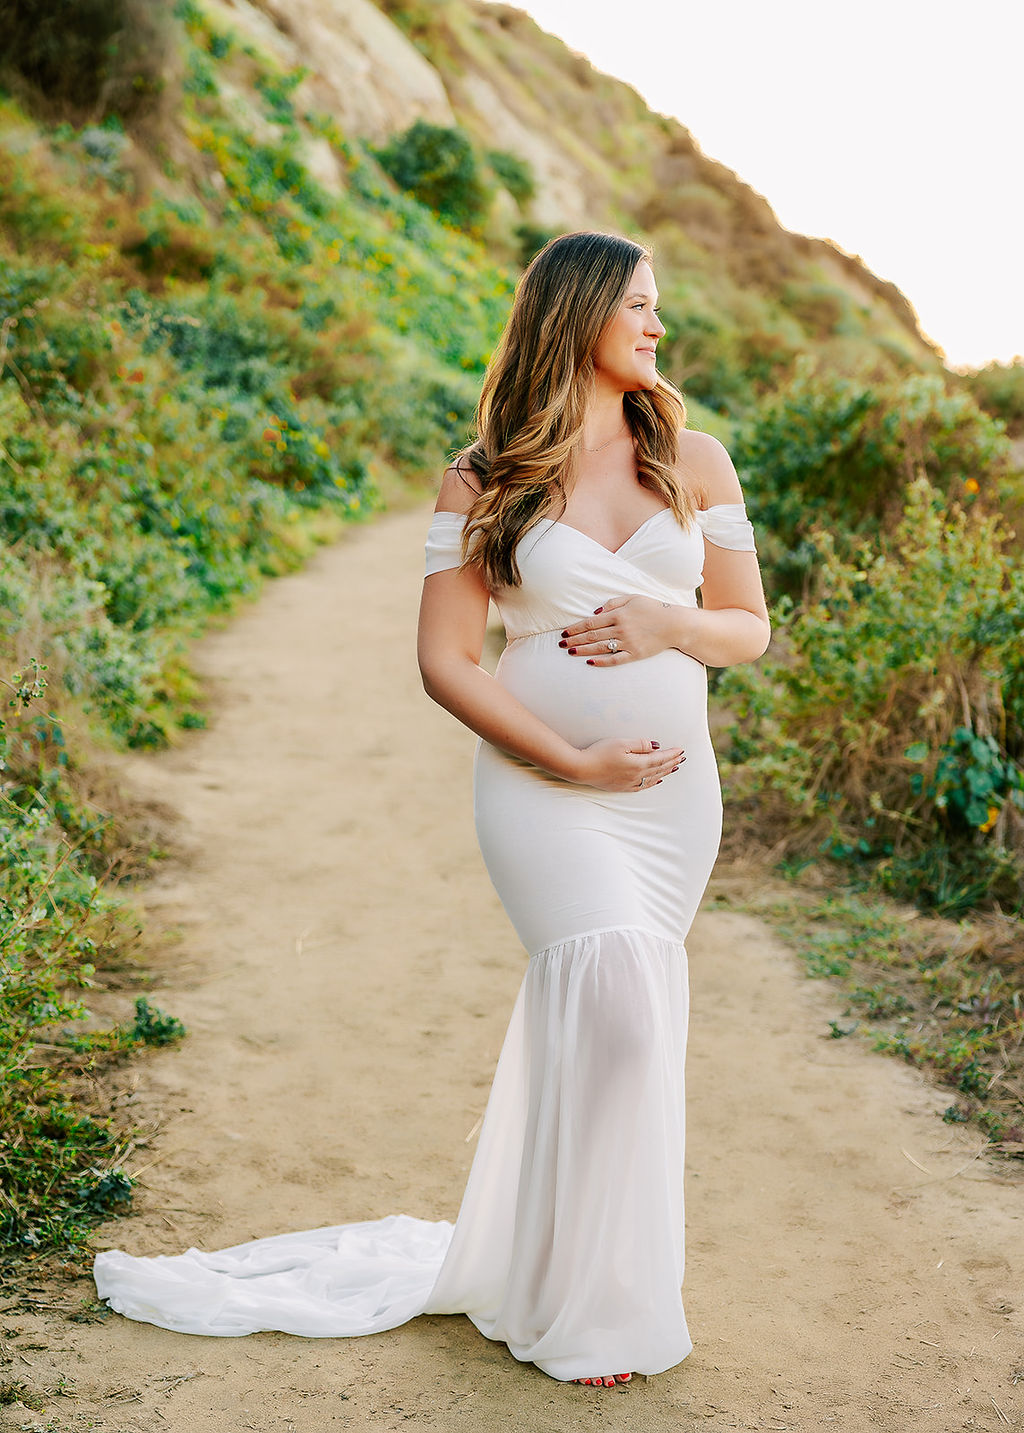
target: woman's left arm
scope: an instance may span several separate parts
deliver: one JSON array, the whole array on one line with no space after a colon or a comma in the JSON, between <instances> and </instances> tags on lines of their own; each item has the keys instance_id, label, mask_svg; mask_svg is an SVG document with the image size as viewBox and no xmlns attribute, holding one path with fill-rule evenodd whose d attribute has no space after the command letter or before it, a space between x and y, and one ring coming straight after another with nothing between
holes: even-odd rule
<instances>
[{"instance_id":1,"label":"woman's left arm","mask_svg":"<svg viewBox=\"0 0 1024 1433\"><path fill-rule=\"evenodd\" d=\"M764 653L770 639L770 626L756 553L721 548L707 539L700 609L662 603L649 597L637 596L611 599L589 619L569 627L562 644L576 657L596 666L609 666L654 655L670 648L677 648L708 666L724 667L755 659ZM743 503L738 476L725 447L710 435L684 430L686 468L699 474L709 505ZM616 641L619 651L608 653L607 642Z\"/></svg>"}]
</instances>

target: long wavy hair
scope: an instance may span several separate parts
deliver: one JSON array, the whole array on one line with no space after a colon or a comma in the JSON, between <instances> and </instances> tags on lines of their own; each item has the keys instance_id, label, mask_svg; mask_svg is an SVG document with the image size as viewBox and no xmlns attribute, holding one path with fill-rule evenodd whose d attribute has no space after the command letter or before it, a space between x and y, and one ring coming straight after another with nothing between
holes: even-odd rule
<instances>
[{"instance_id":1,"label":"long wavy hair","mask_svg":"<svg viewBox=\"0 0 1024 1433\"><path fill-rule=\"evenodd\" d=\"M564 509L595 378L593 353L604 330L619 308L637 263L652 256L648 248L623 237L584 230L554 238L535 256L517 284L511 315L486 371L476 415L476 439L453 460L459 469L467 461L483 488L469 511L463 537L463 561L479 570L490 589L521 584L515 550L525 532L541 518ZM697 503L694 494L680 482L677 471L679 431L685 426L686 412L682 394L659 373L654 388L624 394L624 413L632 435L640 484L660 495L682 525L690 525Z\"/></svg>"}]
</instances>

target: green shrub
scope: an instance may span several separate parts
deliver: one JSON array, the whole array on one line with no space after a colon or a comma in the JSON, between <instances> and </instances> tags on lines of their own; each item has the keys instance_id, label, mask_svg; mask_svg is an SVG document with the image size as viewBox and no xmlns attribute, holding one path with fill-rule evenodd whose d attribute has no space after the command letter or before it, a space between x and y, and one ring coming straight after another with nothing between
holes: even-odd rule
<instances>
[{"instance_id":1,"label":"green shrub","mask_svg":"<svg viewBox=\"0 0 1024 1433\"><path fill-rule=\"evenodd\" d=\"M502 150L488 150L486 156L487 162L499 182L512 196L521 209L525 207L534 196L537 188L532 168L528 161L513 153Z\"/></svg>"},{"instance_id":2,"label":"green shrub","mask_svg":"<svg viewBox=\"0 0 1024 1433\"><path fill-rule=\"evenodd\" d=\"M1024 708L1021 703L1019 634L1024 624L1024 576L998 519L948 501L923 477L909 486L905 514L888 540L878 538L843 557L831 533L814 528L809 535L821 557L817 599L799 610L784 600L777 615L781 639L761 663L724 672L719 688L742 714L732 734L739 789L758 793L765 820L789 829L789 844L862 864L892 892L951 913L994 902L1019 911L1024 893L1024 781L1021 774Z\"/></svg>"},{"instance_id":3,"label":"green shrub","mask_svg":"<svg viewBox=\"0 0 1024 1433\"><path fill-rule=\"evenodd\" d=\"M34 660L9 680L0 680L8 718L0 721L0 1189L0 1246L80 1245L92 1224L130 1201L133 1180L117 1167L123 1136L97 1099L95 1076L104 1066L145 1044L168 1044L184 1035L182 1023L137 999L133 1025L83 1030L96 963L108 941L117 910L98 879L109 863L106 840L111 820L77 801L73 790L74 762L64 742L63 723L39 706L45 691L44 669Z\"/></svg>"},{"instance_id":4,"label":"green shrub","mask_svg":"<svg viewBox=\"0 0 1024 1433\"><path fill-rule=\"evenodd\" d=\"M164 89L173 50L172 5L166 0L12 0L5 0L2 13L4 44L0 75L53 116L83 117L115 115L132 121L153 111Z\"/></svg>"},{"instance_id":5,"label":"green shrub","mask_svg":"<svg viewBox=\"0 0 1024 1433\"><path fill-rule=\"evenodd\" d=\"M431 124L423 120L418 120L376 152L379 162L400 187L413 195L447 222L466 231L476 230L486 213L491 197L481 175L479 162L470 140L460 129Z\"/></svg>"},{"instance_id":6,"label":"green shrub","mask_svg":"<svg viewBox=\"0 0 1024 1433\"><path fill-rule=\"evenodd\" d=\"M964 374L962 381L982 409L1005 423L1008 432L1017 437L1024 433L1024 358L1019 357L1009 363L993 361L980 368Z\"/></svg>"},{"instance_id":7,"label":"green shrub","mask_svg":"<svg viewBox=\"0 0 1024 1433\"><path fill-rule=\"evenodd\" d=\"M0 1092L0 1244L52 1242L77 1221L74 1213L84 1171L97 1159L111 1155L116 1143L109 1125L76 1108L49 1062L36 1058L36 1044L63 1021L81 1019L86 1012L78 992L90 986L95 948L92 927L103 900L81 850L68 846L45 791L54 781L26 781L20 762L25 747L33 744L24 719L44 692L45 682L37 662L0 684L16 717L0 724Z\"/></svg>"},{"instance_id":8,"label":"green shrub","mask_svg":"<svg viewBox=\"0 0 1024 1433\"><path fill-rule=\"evenodd\" d=\"M58 191L51 189L33 169L0 147L0 228L6 241L20 253L28 253L36 262L49 248L70 256L78 250L88 217L88 201L71 210ZM0 263L0 276L5 266Z\"/></svg>"},{"instance_id":9,"label":"green shrub","mask_svg":"<svg viewBox=\"0 0 1024 1433\"><path fill-rule=\"evenodd\" d=\"M301 67L286 74L272 71L261 72L256 78L256 87L264 99L269 118L287 128L295 125L295 112L292 97L294 91L309 72Z\"/></svg>"},{"instance_id":10,"label":"green shrub","mask_svg":"<svg viewBox=\"0 0 1024 1433\"><path fill-rule=\"evenodd\" d=\"M525 268L533 258L552 238L556 237L559 231L550 229L527 222L515 226L514 233L519 245L519 262Z\"/></svg>"},{"instance_id":11,"label":"green shrub","mask_svg":"<svg viewBox=\"0 0 1024 1433\"><path fill-rule=\"evenodd\" d=\"M185 1027L181 1021L151 1006L145 997L139 997L135 1003L135 1019L132 1033L136 1039L145 1044L162 1046L176 1042L185 1036Z\"/></svg>"},{"instance_id":12,"label":"green shrub","mask_svg":"<svg viewBox=\"0 0 1024 1433\"><path fill-rule=\"evenodd\" d=\"M998 500L1000 480L1008 465L1010 447L1000 426L978 408L972 397L961 390L948 392L940 376L918 374L898 382L873 382L815 372L813 362L802 359L791 382L763 402L741 428L733 452L744 479L751 513L766 537L765 555L775 584L793 592L814 578L822 553L810 530L823 522L842 546L844 534L874 531L899 521L902 494L909 480L922 475L942 493L968 502L980 489L989 500Z\"/></svg>"}]
</instances>

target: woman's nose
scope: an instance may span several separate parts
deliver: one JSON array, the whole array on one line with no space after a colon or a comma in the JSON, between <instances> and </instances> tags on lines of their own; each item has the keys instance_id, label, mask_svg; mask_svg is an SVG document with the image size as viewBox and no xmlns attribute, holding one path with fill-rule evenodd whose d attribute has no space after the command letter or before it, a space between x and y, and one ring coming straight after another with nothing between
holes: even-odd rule
<instances>
[{"instance_id":1,"label":"woman's nose","mask_svg":"<svg viewBox=\"0 0 1024 1433\"><path fill-rule=\"evenodd\" d=\"M649 334L660 338L664 336L666 332L665 328L657 314L652 313L651 320L647 326L646 331Z\"/></svg>"}]
</instances>

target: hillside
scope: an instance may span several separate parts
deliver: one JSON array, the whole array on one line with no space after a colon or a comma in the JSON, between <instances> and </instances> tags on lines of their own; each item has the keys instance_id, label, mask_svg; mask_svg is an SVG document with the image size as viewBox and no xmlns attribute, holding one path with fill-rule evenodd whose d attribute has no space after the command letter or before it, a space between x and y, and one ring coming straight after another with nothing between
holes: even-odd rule
<instances>
[{"instance_id":1,"label":"hillside","mask_svg":"<svg viewBox=\"0 0 1024 1433\"><path fill-rule=\"evenodd\" d=\"M609 225L640 233L654 243L672 271L665 277L675 284L678 326L673 330L682 349L687 332L700 333L699 319L734 320L775 339L782 350L795 340L821 342L837 361L856 352L859 337L877 344L899 364L933 362L935 353L921 335L911 306L895 286L878 279L865 266L830 243L791 233L780 226L767 201L721 164L705 156L691 132L674 119L652 113L633 88L602 73L515 7L476 0L449 0L436 6L383 0L381 6L429 59L442 79L455 116L482 144L519 152L531 165L539 181L531 218L543 228ZM757 353L758 335L751 332L751 353Z\"/></svg>"},{"instance_id":2,"label":"hillside","mask_svg":"<svg viewBox=\"0 0 1024 1433\"><path fill-rule=\"evenodd\" d=\"M514 7L467 0L404 4L399 0L338 0L328 7L317 0L237 0L231 5L211 0L209 15L271 54L287 73L304 72L294 92L295 112L328 111L346 136L379 145L417 119L463 128L484 156L497 151L526 162L532 180L533 196L517 203L495 174L496 190L481 236L496 257L514 264L550 231L589 226L620 228L654 242L661 263L669 334L665 349L667 369L697 399L734 413L756 392L781 378L799 351L812 344L825 362L843 368L875 364L888 373L939 366L935 352L919 332L914 311L902 293L831 243L791 233L780 226L767 202L723 165L706 157L690 132L677 121L652 113L631 87L604 75ZM313 137L303 148L312 172L329 185L340 180L327 149ZM222 82L238 114L265 125L246 96L245 76Z\"/></svg>"},{"instance_id":3,"label":"hillside","mask_svg":"<svg viewBox=\"0 0 1024 1433\"><path fill-rule=\"evenodd\" d=\"M375 207L377 236L408 233L401 205L366 146L381 146L416 120L459 128L475 145L490 200L459 251L475 265L515 267L552 231L589 225L622 229L654 242L659 257L668 337L663 348L665 369L696 400L733 417L791 372L797 355L810 347L831 368L895 374L941 367L903 294L830 243L791 233L779 225L767 201L707 155L681 123L652 113L632 88L600 73L518 10L477 0L403 4L398 0L209 0L200 7L182 0L177 25L150 39L148 84L163 91L155 115L131 116L123 127L105 110L112 87L104 73L50 117L70 117L90 136L98 121L108 135L65 147L64 164L77 159L81 173L62 180L93 191L104 178L145 218L147 204L178 206L169 227L219 225L239 211L265 231L293 194L292 235L309 226L313 196L268 185L269 176L237 171L243 141L265 155L284 150L312 184L350 211ZM418 293L399 293L403 256L368 252L362 232L343 227L333 277L369 289L376 319L394 335L411 327L402 305ZM161 223L131 237L118 214L104 237L145 268L147 288L161 277L186 285L212 273L204 253L175 254L165 213ZM431 232L429 223L410 235L422 269L431 267L454 242ZM37 94L40 65L11 67L12 90L30 100ZM426 362L447 358L429 325L420 336ZM307 263L304 246L275 234L276 245L292 263ZM506 188L509 161L524 172L522 188ZM315 225L305 244L311 255L329 236ZM473 321L455 305L444 329ZM284 306L273 286L264 294L271 309Z\"/></svg>"}]
</instances>

